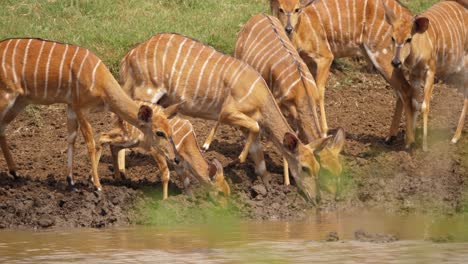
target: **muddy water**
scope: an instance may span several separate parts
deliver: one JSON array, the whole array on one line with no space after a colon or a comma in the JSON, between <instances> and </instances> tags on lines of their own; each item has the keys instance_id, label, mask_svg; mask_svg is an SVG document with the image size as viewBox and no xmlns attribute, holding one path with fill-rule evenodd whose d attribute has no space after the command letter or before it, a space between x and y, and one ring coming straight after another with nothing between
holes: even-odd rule
<instances>
[{"instance_id":1,"label":"muddy water","mask_svg":"<svg viewBox=\"0 0 468 264\"><path fill-rule=\"evenodd\" d=\"M88 229L37 231L0 231L0 263L163 263L167 262L176 263L294 263L306 262L347 263L465 263L468 259L468 218L462 216L447 218L414 215L404 216L392 216L375 213L348 214L340 213L312 214L309 219L299 222L252 222L232 221L207 225L185 226L145 227L140 226L114 229ZM389 243L379 243L363 242L356 240L354 232L360 229L372 234L378 233L397 236L400 241ZM337 232L340 242L323 242L329 232ZM436 244L433 240L450 242Z\"/></svg>"}]
</instances>

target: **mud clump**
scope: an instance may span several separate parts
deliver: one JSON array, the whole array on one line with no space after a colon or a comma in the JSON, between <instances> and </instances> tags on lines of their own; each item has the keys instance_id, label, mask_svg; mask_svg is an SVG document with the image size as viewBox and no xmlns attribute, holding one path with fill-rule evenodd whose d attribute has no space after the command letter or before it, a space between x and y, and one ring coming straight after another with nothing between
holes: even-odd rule
<instances>
[{"instance_id":1,"label":"mud clump","mask_svg":"<svg viewBox=\"0 0 468 264\"><path fill-rule=\"evenodd\" d=\"M325 240L327 242L334 242L339 241L339 237L337 232L333 231L331 232L330 232L326 235Z\"/></svg>"}]
</instances>

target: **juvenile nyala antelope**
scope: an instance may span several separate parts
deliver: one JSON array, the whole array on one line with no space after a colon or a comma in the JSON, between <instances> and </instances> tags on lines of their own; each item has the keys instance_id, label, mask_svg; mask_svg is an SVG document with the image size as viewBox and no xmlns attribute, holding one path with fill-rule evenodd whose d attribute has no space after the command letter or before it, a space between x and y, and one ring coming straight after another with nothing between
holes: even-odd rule
<instances>
[{"instance_id":1,"label":"juvenile nyala antelope","mask_svg":"<svg viewBox=\"0 0 468 264\"><path fill-rule=\"evenodd\" d=\"M327 126L325 112L321 112L321 120L317 114L317 108L319 104L319 93L314 79L306 65L301 58L286 34L279 20L275 17L262 14L252 17L239 33L235 49L235 57L246 62L259 72L267 83L284 115L288 116L301 141L308 143L326 136ZM322 170L331 169L337 177L341 172L341 166L338 155L339 150L327 159L321 159ZM287 169L285 167L285 183L289 184ZM330 149L325 147L321 154ZM339 137L344 142L344 134Z\"/></svg>"},{"instance_id":2,"label":"juvenile nyala antelope","mask_svg":"<svg viewBox=\"0 0 468 264\"><path fill-rule=\"evenodd\" d=\"M414 140L414 129L418 106L414 96L414 90L405 79L401 70L392 68L391 62L391 55L390 27L385 20L385 13L380 0L308 0L304 1L298 0L270 0L272 13L279 18L286 32L305 61L311 66L319 91L321 112L324 113L324 97L326 81L328 77L331 63L336 58L364 55L369 59L385 79L391 84L397 95L395 110L387 141L393 140L397 134L401 118L402 111L404 106L406 119L406 147L410 147ZM396 16L409 15L411 13L396 0L382 0L395 12Z\"/></svg>"},{"instance_id":3,"label":"juvenile nyala antelope","mask_svg":"<svg viewBox=\"0 0 468 264\"><path fill-rule=\"evenodd\" d=\"M424 87L424 95L421 109L423 113L423 149L427 151L427 122L435 75L442 80L451 76L460 75L462 80L460 84L464 90L464 105L452 143L456 143L459 139L463 129L466 114L468 107L468 4L460 1L444 1L436 4L423 13L414 17L408 15L401 17L395 15L392 9L384 5L387 20L393 27L391 38L394 44L394 55L391 62L394 67L399 68L404 64L410 71L410 81L415 88Z\"/></svg>"},{"instance_id":4,"label":"juvenile nyala antelope","mask_svg":"<svg viewBox=\"0 0 468 264\"><path fill-rule=\"evenodd\" d=\"M124 89L134 97L146 101L156 101L151 99L160 97L162 91L167 92L161 103L171 103L186 102L181 106L180 113L190 116L213 120L240 128L247 137L247 142L239 157L240 162L245 162L249 151L256 165L256 172L261 176L265 183L269 182L270 176L266 169L265 163L260 141L260 127L289 163L291 172L299 187L310 201L314 201L317 195L316 180L320 166L315 156L332 140L324 139L317 140L308 145L303 144L297 137L286 121L261 75L246 63L218 52L213 48L191 39L177 34L164 33L156 35L147 41L140 44L129 52L122 61L121 72Z\"/></svg>"},{"instance_id":5,"label":"juvenile nyala antelope","mask_svg":"<svg viewBox=\"0 0 468 264\"><path fill-rule=\"evenodd\" d=\"M176 116L169 120L169 124L172 130L172 139L178 154L181 157L175 165L176 172L179 176L184 177L187 183L191 176L195 178L204 186L223 193L227 196L230 195L230 188L224 177L223 169L219 161L215 160L211 164L204 158L198 146L192 125L189 121ZM113 160L114 167L115 179L125 176L125 148L136 148L139 150L140 143L143 139L144 135L132 125L118 118L116 128L106 133L102 133L98 141L97 162L99 162L103 146L109 144ZM158 165L162 176L163 188L163 197L165 200L168 196L168 184L170 177L170 172L167 165L165 156L160 154L159 149L153 149L149 151ZM158 105L150 104L153 112L163 116L167 116L166 112L172 113L173 112ZM145 105L146 102L138 101L138 104ZM143 153L148 151L142 149Z\"/></svg>"},{"instance_id":6,"label":"juvenile nyala antelope","mask_svg":"<svg viewBox=\"0 0 468 264\"><path fill-rule=\"evenodd\" d=\"M86 116L90 110L108 108L120 117L141 130L145 136L144 143L145 148L155 147L160 139L167 140L170 136L170 126L164 118L158 115L153 115L152 109L144 105L140 106L131 99L121 88L110 72L100 59L88 50L77 46L39 39L18 39L6 39L0 43L0 144L10 172L13 176L17 178L17 169L5 137L5 131L7 126L27 105L32 104L50 105L56 103L67 104L68 152L68 173L67 180L70 186L74 186L73 175L73 165L74 145L77 135L78 128L80 128L88 148L92 169L93 182L97 189L101 190L95 159L95 144L91 126ZM157 140L155 135L162 135Z\"/></svg>"}]
</instances>

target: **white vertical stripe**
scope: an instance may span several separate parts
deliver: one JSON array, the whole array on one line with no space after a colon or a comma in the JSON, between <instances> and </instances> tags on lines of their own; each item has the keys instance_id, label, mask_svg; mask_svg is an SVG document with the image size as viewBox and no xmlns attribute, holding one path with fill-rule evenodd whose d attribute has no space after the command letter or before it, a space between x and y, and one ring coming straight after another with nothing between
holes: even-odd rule
<instances>
[{"instance_id":1,"label":"white vertical stripe","mask_svg":"<svg viewBox=\"0 0 468 264\"><path fill-rule=\"evenodd\" d=\"M5 62L6 54L8 50L10 44L12 40L13 39L9 39L4 50L2 58L2 67L5 78L7 75L7 74L5 66Z\"/></svg>"},{"instance_id":2,"label":"white vertical stripe","mask_svg":"<svg viewBox=\"0 0 468 264\"><path fill-rule=\"evenodd\" d=\"M28 58L29 50L30 45L32 41L32 39L29 39L28 44L26 45L22 68L21 75L23 81L23 85L25 90L25 95L29 94L28 93L27 82L25 72Z\"/></svg>"},{"instance_id":3,"label":"white vertical stripe","mask_svg":"<svg viewBox=\"0 0 468 264\"><path fill-rule=\"evenodd\" d=\"M214 63L209 76L208 78L207 87L206 91L202 100L200 104L200 106L204 106L205 103L207 98L208 98L212 85L212 79L215 72L218 74L220 74L218 69L217 66L219 63L224 57L223 55L219 54L218 55L218 60ZM214 87L215 90L218 87Z\"/></svg>"},{"instance_id":4,"label":"white vertical stripe","mask_svg":"<svg viewBox=\"0 0 468 264\"><path fill-rule=\"evenodd\" d=\"M239 103L243 103L241 102L244 101L253 91L255 87L255 86L258 82L259 81L263 79L260 77L258 77L252 84L249 89L247 93L242 98L238 100Z\"/></svg>"},{"instance_id":5,"label":"white vertical stripe","mask_svg":"<svg viewBox=\"0 0 468 264\"><path fill-rule=\"evenodd\" d=\"M16 72L16 67L15 63L16 51L18 45L21 39L17 39L17 40L14 47L12 57L12 72L15 86L16 85L17 85L18 80Z\"/></svg>"},{"instance_id":6,"label":"white vertical stripe","mask_svg":"<svg viewBox=\"0 0 468 264\"><path fill-rule=\"evenodd\" d=\"M183 74L188 58L191 58L191 53L196 43L195 41L191 41L192 43L188 51L185 55L182 65L180 68L180 72L177 78L174 88L173 92L173 96L176 96L177 94L177 90L179 86L179 82ZM173 87L169 87L170 90Z\"/></svg>"},{"instance_id":7,"label":"white vertical stripe","mask_svg":"<svg viewBox=\"0 0 468 264\"><path fill-rule=\"evenodd\" d=\"M247 36L245 40L246 43L250 43L249 40L250 42L250 38L253 32L254 32L258 25L259 25L268 18L264 17L262 19L257 22L258 23L254 25L251 30Z\"/></svg>"},{"instance_id":8,"label":"white vertical stripe","mask_svg":"<svg viewBox=\"0 0 468 264\"><path fill-rule=\"evenodd\" d=\"M165 49L163 54L162 63L162 70L161 72L163 76L162 80L166 80L166 73L165 69L166 59L169 48L171 45L172 39L173 39L175 35L173 34L171 34L167 42L166 41ZM169 88L170 90L170 87Z\"/></svg>"},{"instance_id":9,"label":"white vertical stripe","mask_svg":"<svg viewBox=\"0 0 468 264\"><path fill-rule=\"evenodd\" d=\"M375 35L374 40L373 38L374 43L377 43L381 41L382 39L382 35L380 34L383 27L383 26L387 24L385 20L385 19L384 17L381 21L381 23Z\"/></svg>"},{"instance_id":10,"label":"white vertical stripe","mask_svg":"<svg viewBox=\"0 0 468 264\"><path fill-rule=\"evenodd\" d=\"M67 44L65 44L65 49L62 58L59 68L58 84L56 90L55 96L53 97L57 97L59 95L61 88L62 83L62 79L63 67L66 56L68 51L69 45Z\"/></svg>"},{"instance_id":11,"label":"white vertical stripe","mask_svg":"<svg viewBox=\"0 0 468 264\"><path fill-rule=\"evenodd\" d=\"M205 61L199 73L197 84L193 98L192 105L195 105L195 101L197 100L201 82L204 78L202 77L205 75L205 71L206 67L210 61L213 56L215 55L216 51L215 52L214 48L208 57ZM206 94L206 91L205 92Z\"/></svg>"},{"instance_id":12,"label":"white vertical stripe","mask_svg":"<svg viewBox=\"0 0 468 264\"><path fill-rule=\"evenodd\" d=\"M273 82L273 76L272 76L277 66L287 58L287 56L283 56L282 58L278 60L271 66L270 71L269 77L270 85L271 90L273 87L272 88Z\"/></svg>"},{"instance_id":13,"label":"white vertical stripe","mask_svg":"<svg viewBox=\"0 0 468 264\"><path fill-rule=\"evenodd\" d=\"M34 75L34 82L35 96L37 96L37 75L38 67L42 53L44 46L46 42L44 41L40 41L42 42L40 50L38 56L35 66Z\"/></svg>"},{"instance_id":14,"label":"white vertical stripe","mask_svg":"<svg viewBox=\"0 0 468 264\"><path fill-rule=\"evenodd\" d=\"M367 11L367 6L368 0L365 0L364 4L363 13L363 20L361 22L362 28L361 26L360 32L359 43L362 44L363 42L362 38L363 36L365 26L367 23L367 15L366 17Z\"/></svg>"},{"instance_id":15,"label":"white vertical stripe","mask_svg":"<svg viewBox=\"0 0 468 264\"><path fill-rule=\"evenodd\" d=\"M157 62L156 64L157 60L156 57L160 41L162 37L163 36L159 35L157 37L157 41L155 45L153 56L153 75L155 76L151 76L158 82L159 81L158 79Z\"/></svg>"},{"instance_id":16,"label":"white vertical stripe","mask_svg":"<svg viewBox=\"0 0 468 264\"><path fill-rule=\"evenodd\" d=\"M315 51L318 51L320 46L319 40L318 37L317 31L315 31L311 21L310 20L309 16L305 15L306 19L308 25L310 29L310 31L314 31L313 32L309 33L314 35L315 43ZM321 21L320 19L319 17L319 21Z\"/></svg>"},{"instance_id":17,"label":"white vertical stripe","mask_svg":"<svg viewBox=\"0 0 468 264\"><path fill-rule=\"evenodd\" d=\"M342 33L343 31L342 26L342 22L341 13L342 13L338 5L338 1L337 0L333 0L335 1L336 10L337 16L338 14L339 29L340 37L339 41L336 42L338 43L342 43L344 42ZM349 0L345 1L348 3Z\"/></svg>"},{"instance_id":18,"label":"white vertical stripe","mask_svg":"<svg viewBox=\"0 0 468 264\"><path fill-rule=\"evenodd\" d=\"M190 129L180 140L178 144L174 147L176 147L176 149L180 149L179 148L188 135L192 133L192 129Z\"/></svg>"},{"instance_id":19,"label":"white vertical stripe","mask_svg":"<svg viewBox=\"0 0 468 264\"><path fill-rule=\"evenodd\" d=\"M243 57L247 59L250 58L252 52L255 51L260 44L261 43L270 35L268 34L262 35L268 28L269 27L264 27L262 30L257 33L255 39L250 42L245 42L250 44L249 45L246 49L248 51L246 55ZM257 39L261 36L262 36L262 39L260 40ZM255 46L252 46L253 45Z\"/></svg>"},{"instance_id":20,"label":"white vertical stripe","mask_svg":"<svg viewBox=\"0 0 468 264\"><path fill-rule=\"evenodd\" d=\"M46 66L45 84L44 87L45 90L44 95L44 99L48 98L47 97L48 85L48 81L50 65L51 58L56 45L56 42L54 42L52 47L51 48L48 58Z\"/></svg>"},{"instance_id":21,"label":"white vertical stripe","mask_svg":"<svg viewBox=\"0 0 468 264\"><path fill-rule=\"evenodd\" d=\"M90 91L93 91L94 87L95 87L96 73L98 67L101 63L103 61L99 60L98 61L95 66L92 73L92 83L90 87Z\"/></svg>"},{"instance_id":22,"label":"white vertical stripe","mask_svg":"<svg viewBox=\"0 0 468 264\"><path fill-rule=\"evenodd\" d=\"M67 100L70 100L72 95L72 90L71 88L73 80L72 76L73 72L73 68L75 59L79 50L79 47L76 46L75 48L76 48L73 56L71 61L70 62L69 70L68 87L68 91L66 97Z\"/></svg>"},{"instance_id":23,"label":"white vertical stripe","mask_svg":"<svg viewBox=\"0 0 468 264\"><path fill-rule=\"evenodd\" d=\"M368 30L368 34L369 34L367 39L367 43L365 44L369 44L370 43L370 39L372 35L372 33L374 29L374 24L376 20L377 16L377 11L380 9L377 7L377 3L376 2L374 8L375 10L374 15L371 23Z\"/></svg>"},{"instance_id":24,"label":"white vertical stripe","mask_svg":"<svg viewBox=\"0 0 468 264\"><path fill-rule=\"evenodd\" d=\"M222 98L223 95L220 93L223 91L224 87L223 83L224 83L226 74L228 69L231 69L231 67L237 60L233 58L229 57L225 57L227 58L227 60L223 65L219 72L217 76L218 77L215 88L216 88L214 96L214 100L207 106L207 110L214 106L215 107L217 106L219 101L225 98ZM229 64L226 62L230 59L231 61Z\"/></svg>"},{"instance_id":25,"label":"white vertical stripe","mask_svg":"<svg viewBox=\"0 0 468 264\"><path fill-rule=\"evenodd\" d=\"M335 39L334 32L333 18L327 5L327 2L323 2L323 6L324 6L328 16L329 20L329 25L331 36L331 42L334 44ZM323 20L322 23L324 22Z\"/></svg>"},{"instance_id":26,"label":"white vertical stripe","mask_svg":"<svg viewBox=\"0 0 468 264\"><path fill-rule=\"evenodd\" d=\"M169 89L171 89L173 88L172 83L173 75L175 71L177 64L178 61L181 53L181 51L188 39L189 38L185 38L179 46L178 50L177 51L176 57L173 63L171 71L169 78ZM174 87L174 95L177 88L178 87ZM182 74L180 71L179 76Z\"/></svg>"},{"instance_id":27,"label":"white vertical stripe","mask_svg":"<svg viewBox=\"0 0 468 264\"><path fill-rule=\"evenodd\" d=\"M200 56L205 48L205 46L203 45L201 45L201 48L198 53L194 60L193 59L191 67L187 75L187 79L186 79L183 87L183 91L181 95L181 100L184 101L185 99L185 93L187 88L188 82L193 71L198 62Z\"/></svg>"},{"instance_id":28,"label":"white vertical stripe","mask_svg":"<svg viewBox=\"0 0 468 264\"><path fill-rule=\"evenodd\" d=\"M346 2L347 17L348 19L348 29L347 33L350 37L352 36L351 31L351 14L350 10L349 3L350 0L349 0L347 1ZM347 40L349 41L352 39Z\"/></svg>"},{"instance_id":29,"label":"white vertical stripe","mask_svg":"<svg viewBox=\"0 0 468 264\"><path fill-rule=\"evenodd\" d=\"M278 58L274 57L283 50L279 49L276 49L273 53L265 53L265 54L268 58L265 60L264 60L262 64L258 65L257 69L260 69L258 70L261 74L265 71L265 67L268 67L270 64L271 60L275 60L276 61L275 64L280 63L286 57L283 57L279 60L276 59ZM270 66L269 69L270 78L271 80L271 75L273 71L273 70Z\"/></svg>"},{"instance_id":30,"label":"white vertical stripe","mask_svg":"<svg viewBox=\"0 0 468 264\"><path fill-rule=\"evenodd\" d=\"M80 88L79 84L81 80L81 74L84 64L85 63L87 58L89 54L89 50L86 49L86 52L84 58L83 58L79 68L79 70L77 74L76 85L76 98L78 101L79 97L79 92Z\"/></svg>"},{"instance_id":31,"label":"white vertical stripe","mask_svg":"<svg viewBox=\"0 0 468 264\"><path fill-rule=\"evenodd\" d=\"M286 91L283 95L283 97L287 97L288 93L289 94L293 87L295 87L296 84L301 81L301 78L296 79L293 83L289 84L291 85L286 89Z\"/></svg>"}]
</instances>

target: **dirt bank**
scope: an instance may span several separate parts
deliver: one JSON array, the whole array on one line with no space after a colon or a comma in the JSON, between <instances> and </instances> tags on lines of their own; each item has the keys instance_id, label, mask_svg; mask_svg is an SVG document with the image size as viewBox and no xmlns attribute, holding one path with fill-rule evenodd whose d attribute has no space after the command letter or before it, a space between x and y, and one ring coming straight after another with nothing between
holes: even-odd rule
<instances>
[{"instance_id":1,"label":"dirt bank","mask_svg":"<svg viewBox=\"0 0 468 264\"><path fill-rule=\"evenodd\" d=\"M403 132L392 146L388 146L384 143L393 111L394 99L393 92L379 75L346 71L343 75L331 77L327 92L327 106L329 126L333 128L340 126L347 131L347 141L343 156L345 166L338 203L326 195L320 207L325 210L367 207L377 207L393 211L421 211L456 212L467 210L466 182L468 175L468 151L467 126L460 142L456 146L449 144L462 106L462 94L444 84L436 84L429 123L430 152L424 154L419 147L409 152L404 150ZM95 193L87 181L89 170L87 151L80 135L77 145L75 176L78 183L77 191L71 192L65 188L66 158L66 114L63 106L30 107L10 125L7 134L22 179L14 181L4 173L0 174L0 228L35 227L97 227L121 225L144 221L135 213L134 206L159 199L158 195L147 196L148 190L158 193L161 189L157 169L151 158L138 154L131 154L127 160L128 174L133 179L125 183L113 181L109 151L105 150L99 170L104 187L103 194ZM255 176L253 164L250 160L245 164L232 164L240 152L244 142L240 131L223 125L208 154L209 158L217 157L225 167L225 172L233 192L233 207L243 216L255 219L301 219L312 207L307 204L294 186L282 186L282 159L268 142L265 146L267 166L274 176L271 192L266 192ZM197 199L180 192L180 179L173 176L168 204L175 203L183 204L185 208L199 208L214 203L209 199ZM96 133L109 128L109 114L93 114L91 120ZM193 119L199 142L203 141L214 122ZM178 212L180 222L190 213ZM6 172L5 160L0 158L0 167Z\"/></svg>"}]
</instances>

